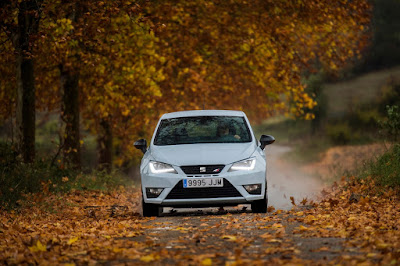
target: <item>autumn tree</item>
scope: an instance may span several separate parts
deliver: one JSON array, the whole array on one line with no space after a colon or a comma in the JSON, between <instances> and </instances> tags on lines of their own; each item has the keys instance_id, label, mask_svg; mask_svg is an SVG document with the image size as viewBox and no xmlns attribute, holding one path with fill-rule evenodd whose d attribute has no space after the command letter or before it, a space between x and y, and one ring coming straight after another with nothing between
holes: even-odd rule
<instances>
[{"instance_id":1,"label":"autumn tree","mask_svg":"<svg viewBox=\"0 0 400 266\"><path fill-rule=\"evenodd\" d=\"M315 104L311 97L305 91L301 79L302 73L315 67L314 61L318 61L320 66L330 71L335 71L346 63L347 59L354 57L367 42L365 28L369 20L368 16L369 6L367 1L343 1L225 1L162 1L150 6L147 11L154 21L161 54L167 58L163 68L168 78L162 84L163 97L160 102L163 110L175 110L207 108L220 108L243 109L253 118L261 119L279 112L286 112L290 114L312 118L311 114L305 112L305 106L311 109Z\"/></svg>"},{"instance_id":2,"label":"autumn tree","mask_svg":"<svg viewBox=\"0 0 400 266\"><path fill-rule=\"evenodd\" d=\"M16 65L16 86L17 90L16 97L16 112L17 128L18 150L23 156L24 162L32 162L35 157L35 92L33 44L38 30L42 1L26 0L28 1L3 1L0 7L2 11L1 17L3 18L1 23L2 29L5 33L7 38L4 42L8 41L12 42L16 57L15 61Z\"/></svg>"},{"instance_id":3,"label":"autumn tree","mask_svg":"<svg viewBox=\"0 0 400 266\"><path fill-rule=\"evenodd\" d=\"M61 116L66 122L66 128L63 134L65 160L79 166L79 124L98 137L99 161L108 170L112 164L122 165L136 153L132 146L133 139L150 135L159 116L164 112L193 109L238 109L246 111L251 119L260 120L278 113L285 113L310 119L314 116L309 111L316 105L312 95L307 93L301 78L304 74L323 69L328 73L333 73L345 66L349 59L356 58L368 42L369 6L367 0L341 1L219 1L114 1L84 2L73 0L66 2L46 1L42 8L39 32L40 38L36 40L33 50L37 64L36 79L36 105L40 110L62 112ZM8 81L1 86L0 102L4 102L10 86ZM2 118L12 111L12 104L1 108ZM10 56L3 52L1 56L11 63ZM2 9L2 17L11 13ZM1 33L2 41L7 34ZM3 68L11 73L10 68Z\"/></svg>"},{"instance_id":4,"label":"autumn tree","mask_svg":"<svg viewBox=\"0 0 400 266\"><path fill-rule=\"evenodd\" d=\"M121 1L104 1L97 3L82 3L78 1L72 1L67 4L61 4L56 2L47 5L43 20L41 31L44 37L38 47L38 53L42 55L40 62L40 73L42 77L38 82L41 106L57 110L57 102L64 102L61 116L65 116L66 108L71 108L71 101L65 103L66 89L65 85L59 92L57 79L61 79L61 84L70 84L79 85L79 89L72 98L78 100L82 112L83 124L90 132L97 136L98 143L99 167L109 170L112 163L113 146L116 151L125 151L127 146L131 146L132 138L127 138L128 134L136 134L143 131L144 123L148 123L147 114L154 113L143 106L150 108L155 104L154 94L157 98L161 93L158 87L158 81L163 78L158 57L155 53L154 35L140 14L141 6L136 3ZM64 147L64 154L76 154L80 151L75 144L75 148ZM65 146L67 139L74 136L65 130ZM128 156L123 152L122 156L118 158L120 164ZM78 8L82 10L76 17ZM67 80L76 82L62 82Z\"/></svg>"}]
</instances>

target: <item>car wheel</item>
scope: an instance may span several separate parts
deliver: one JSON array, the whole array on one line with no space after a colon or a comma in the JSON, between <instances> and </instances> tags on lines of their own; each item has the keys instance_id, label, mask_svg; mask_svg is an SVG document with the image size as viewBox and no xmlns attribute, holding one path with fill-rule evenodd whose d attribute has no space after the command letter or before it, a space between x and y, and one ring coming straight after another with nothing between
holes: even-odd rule
<instances>
[{"instance_id":1,"label":"car wheel","mask_svg":"<svg viewBox=\"0 0 400 266\"><path fill-rule=\"evenodd\" d=\"M267 191L265 191L265 194L263 199L255 201L251 203L251 208L253 213L266 213L267 211L268 204L268 200Z\"/></svg>"},{"instance_id":2,"label":"car wheel","mask_svg":"<svg viewBox=\"0 0 400 266\"><path fill-rule=\"evenodd\" d=\"M142 203L143 217L150 217L157 216L161 216L163 209L163 208L158 205L154 204L145 203L142 197Z\"/></svg>"}]
</instances>

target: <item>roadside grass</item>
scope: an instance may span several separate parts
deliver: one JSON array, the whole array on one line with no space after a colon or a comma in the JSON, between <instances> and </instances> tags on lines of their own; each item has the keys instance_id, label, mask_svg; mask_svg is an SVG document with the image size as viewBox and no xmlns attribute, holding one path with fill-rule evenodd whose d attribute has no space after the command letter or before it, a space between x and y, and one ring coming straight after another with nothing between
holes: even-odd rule
<instances>
[{"instance_id":1,"label":"roadside grass","mask_svg":"<svg viewBox=\"0 0 400 266\"><path fill-rule=\"evenodd\" d=\"M359 178L362 179L372 178L375 182L376 185L382 189L390 188L399 189L400 187L400 144L396 144L380 157L379 157L377 161L366 164L359 175Z\"/></svg>"},{"instance_id":2,"label":"roadside grass","mask_svg":"<svg viewBox=\"0 0 400 266\"><path fill-rule=\"evenodd\" d=\"M0 142L0 208L7 209L11 209L19 207L29 194L41 192L45 193L49 192L58 193L64 193L73 190L102 190L106 191L118 188L121 186L133 186L133 180L127 177L125 174L115 171L109 174L103 171L93 171L86 173L64 168L61 164L57 163L52 165L50 158L36 160L33 164L24 164L12 147L9 143Z\"/></svg>"}]
</instances>

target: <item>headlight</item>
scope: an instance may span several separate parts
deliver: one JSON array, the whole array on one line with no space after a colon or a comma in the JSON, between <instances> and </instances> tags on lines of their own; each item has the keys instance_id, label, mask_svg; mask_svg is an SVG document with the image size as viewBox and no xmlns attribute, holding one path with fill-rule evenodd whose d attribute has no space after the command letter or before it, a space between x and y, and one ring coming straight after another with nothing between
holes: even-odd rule
<instances>
[{"instance_id":1,"label":"headlight","mask_svg":"<svg viewBox=\"0 0 400 266\"><path fill-rule=\"evenodd\" d=\"M248 159L237 162L233 164L229 170L229 172L235 171L246 170L252 170L255 168L256 160L255 158L250 158L252 159Z\"/></svg>"},{"instance_id":2,"label":"headlight","mask_svg":"<svg viewBox=\"0 0 400 266\"><path fill-rule=\"evenodd\" d=\"M151 173L159 174L162 173L172 173L177 174L176 170L171 166L171 165L159 162L151 161L149 164L149 168Z\"/></svg>"}]
</instances>

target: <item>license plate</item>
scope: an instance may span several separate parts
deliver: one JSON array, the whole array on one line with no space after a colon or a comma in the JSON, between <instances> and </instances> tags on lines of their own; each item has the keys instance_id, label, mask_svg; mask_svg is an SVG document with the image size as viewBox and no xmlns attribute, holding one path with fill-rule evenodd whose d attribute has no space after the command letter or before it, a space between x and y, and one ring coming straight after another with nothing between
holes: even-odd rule
<instances>
[{"instance_id":1,"label":"license plate","mask_svg":"<svg viewBox=\"0 0 400 266\"><path fill-rule=\"evenodd\" d=\"M204 178L198 179L192 178L194 179L184 179L183 182L183 187L185 188L189 188L208 187L223 187L223 178Z\"/></svg>"}]
</instances>

